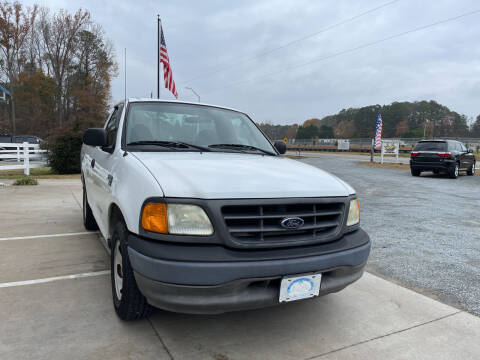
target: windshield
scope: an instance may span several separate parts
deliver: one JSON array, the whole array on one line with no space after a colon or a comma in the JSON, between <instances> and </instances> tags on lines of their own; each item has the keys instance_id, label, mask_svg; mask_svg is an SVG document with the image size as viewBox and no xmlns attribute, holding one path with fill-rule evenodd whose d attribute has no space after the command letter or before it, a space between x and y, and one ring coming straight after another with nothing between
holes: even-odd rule
<instances>
[{"instance_id":1,"label":"windshield","mask_svg":"<svg viewBox=\"0 0 480 360\"><path fill-rule=\"evenodd\" d=\"M415 146L414 151L432 151L436 152L440 151L446 151L447 147L447 146L446 142L442 142L437 141L433 142L420 142Z\"/></svg>"},{"instance_id":2,"label":"windshield","mask_svg":"<svg viewBox=\"0 0 480 360\"><path fill-rule=\"evenodd\" d=\"M273 146L246 115L235 111L206 106L187 104L159 103L130 103L126 124L126 145L150 145L154 142L178 142L219 151L255 151L255 147L262 152L275 153ZM232 146L230 145L244 145L244 147ZM170 150L181 149L169 147Z\"/></svg>"}]
</instances>

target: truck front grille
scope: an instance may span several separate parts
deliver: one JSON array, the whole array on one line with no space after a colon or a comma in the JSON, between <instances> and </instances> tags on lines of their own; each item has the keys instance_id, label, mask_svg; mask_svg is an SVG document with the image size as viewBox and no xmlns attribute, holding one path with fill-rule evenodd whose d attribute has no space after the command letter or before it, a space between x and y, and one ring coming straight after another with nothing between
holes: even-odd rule
<instances>
[{"instance_id":1,"label":"truck front grille","mask_svg":"<svg viewBox=\"0 0 480 360\"><path fill-rule=\"evenodd\" d=\"M321 201L309 203L262 204L254 205L226 205L222 207L222 213L228 232L233 239L238 242L254 244L276 243L312 241L325 242L332 240L340 231L343 223L343 217L345 210L345 202ZM284 228L281 224L282 220L292 217L298 217L304 220L304 225L295 230Z\"/></svg>"}]
</instances>

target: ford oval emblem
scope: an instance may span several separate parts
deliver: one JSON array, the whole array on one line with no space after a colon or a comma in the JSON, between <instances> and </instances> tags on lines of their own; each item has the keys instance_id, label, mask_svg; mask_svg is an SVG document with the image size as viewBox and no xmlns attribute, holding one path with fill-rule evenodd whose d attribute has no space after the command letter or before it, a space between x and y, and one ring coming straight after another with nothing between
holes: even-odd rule
<instances>
[{"instance_id":1,"label":"ford oval emblem","mask_svg":"<svg viewBox=\"0 0 480 360\"><path fill-rule=\"evenodd\" d=\"M302 218L296 217L287 217L289 218L284 218L281 222L281 226L287 229L294 230L299 228L303 226L304 225L304 221Z\"/></svg>"}]
</instances>

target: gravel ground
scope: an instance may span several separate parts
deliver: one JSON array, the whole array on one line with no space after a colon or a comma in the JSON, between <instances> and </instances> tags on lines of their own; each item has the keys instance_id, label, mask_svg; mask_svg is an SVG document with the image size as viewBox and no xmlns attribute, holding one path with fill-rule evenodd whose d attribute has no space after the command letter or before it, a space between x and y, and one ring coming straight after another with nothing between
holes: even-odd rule
<instances>
[{"instance_id":1,"label":"gravel ground","mask_svg":"<svg viewBox=\"0 0 480 360\"><path fill-rule=\"evenodd\" d=\"M395 281L403 285L480 316L480 177L462 176L455 180L426 173L418 178L412 177L408 171L366 167L356 165L358 159L348 156L325 156L300 160L326 170L345 180L356 189L360 199L362 226L369 234L373 242L373 246L367 269L373 273Z\"/></svg>"}]
</instances>

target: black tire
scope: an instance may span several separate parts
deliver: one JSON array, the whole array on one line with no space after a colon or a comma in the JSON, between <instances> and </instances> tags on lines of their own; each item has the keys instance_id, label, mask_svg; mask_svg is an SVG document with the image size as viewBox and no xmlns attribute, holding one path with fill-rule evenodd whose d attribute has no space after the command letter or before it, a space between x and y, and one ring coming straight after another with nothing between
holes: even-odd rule
<instances>
[{"instance_id":1,"label":"black tire","mask_svg":"<svg viewBox=\"0 0 480 360\"><path fill-rule=\"evenodd\" d=\"M88 202L87 194L85 186L83 186L83 207L82 211L83 217L84 226L86 230L93 231L98 230L98 226Z\"/></svg>"},{"instance_id":2,"label":"black tire","mask_svg":"<svg viewBox=\"0 0 480 360\"><path fill-rule=\"evenodd\" d=\"M113 231L112 238L111 265L111 276L112 294L114 307L117 314L122 320L128 321L140 319L147 316L151 313L152 308L138 288L134 276L133 270L130 263L126 244L127 232L126 228L123 222L118 222L115 226ZM121 267L115 266L115 257L116 251L120 251L121 257ZM117 293L116 274L118 274L122 281L120 292L120 299Z\"/></svg>"},{"instance_id":3,"label":"black tire","mask_svg":"<svg viewBox=\"0 0 480 360\"><path fill-rule=\"evenodd\" d=\"M415 169L411 168L411 175L414 176L420 176L421 172L420 170Z\"/></svg>"},{"instance_id":4,"label":"black tire","mask_svg":"<svg viewBox=\"0 0 480 360\"><path fill-rule=\"evenodd\" d=\"M470 169L467 170L467 175L472 176L475 174L476 163L474 162L470 168Z\"/></svg>"},{"instance_id":5,"label":"black tire","mask_svg":"<svg viewBox=\"0 0 480 360\"><path fill-rule=\"evenodd\" d=\"M438 175L440 171L438 170L433 170L433 174Z\"/></svg>"},{"instance_id":6,"label":"black tire","mask_svg":"<svg viewBox=\"0 0 480 360\"><path fill-rule=\"evenodd\" d=\"M453 179L457 179L459 172L459 164L457 163L456 162L455 166L450 169L449 173L449 177Z\"/></svg>"}]
</instances>

